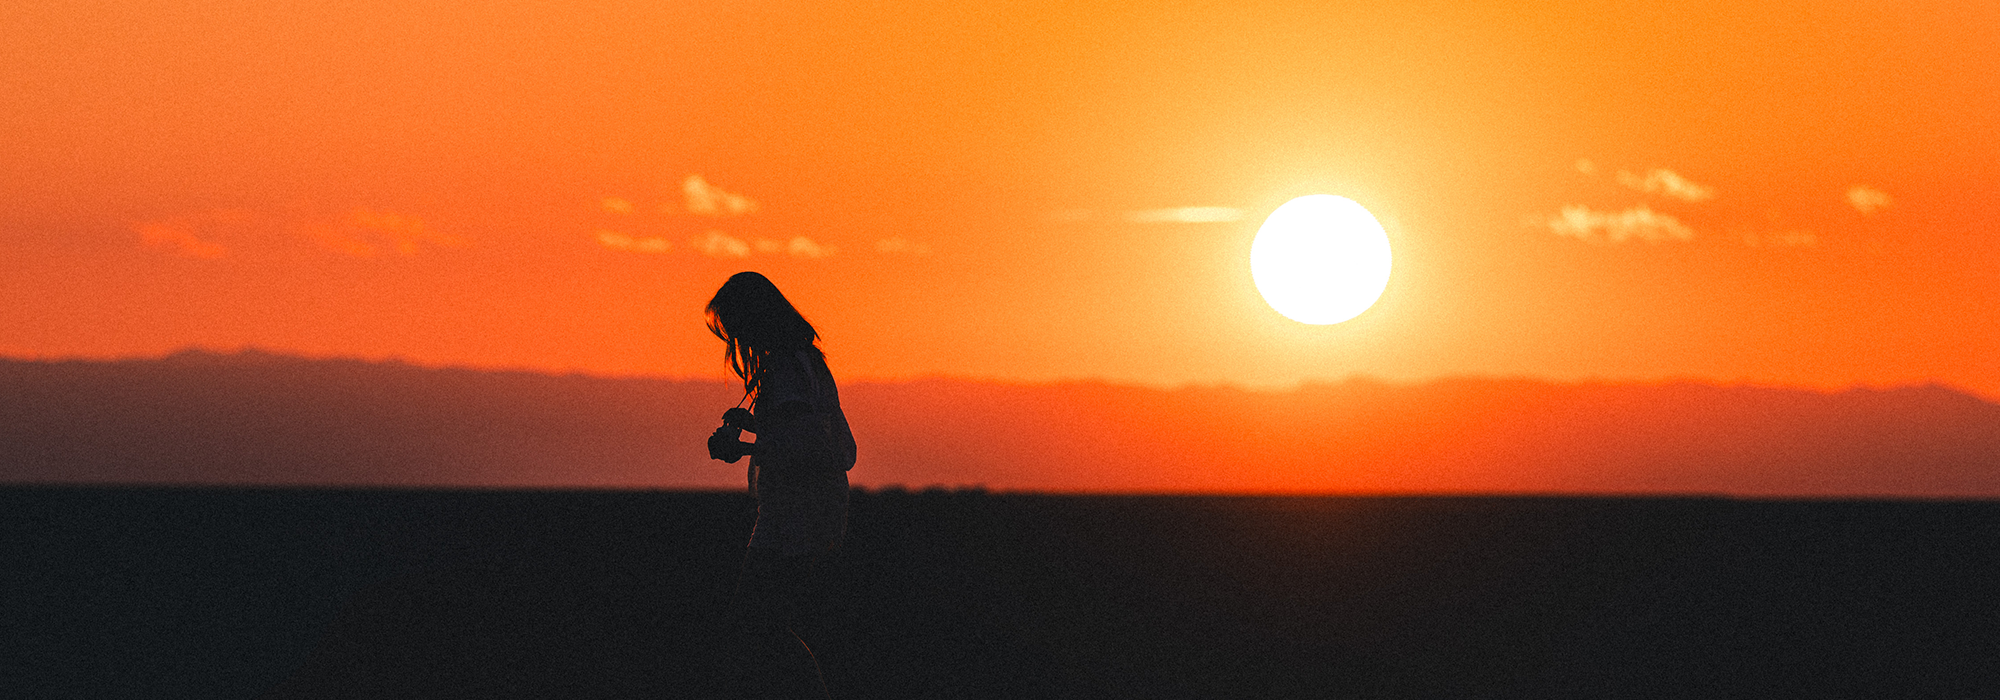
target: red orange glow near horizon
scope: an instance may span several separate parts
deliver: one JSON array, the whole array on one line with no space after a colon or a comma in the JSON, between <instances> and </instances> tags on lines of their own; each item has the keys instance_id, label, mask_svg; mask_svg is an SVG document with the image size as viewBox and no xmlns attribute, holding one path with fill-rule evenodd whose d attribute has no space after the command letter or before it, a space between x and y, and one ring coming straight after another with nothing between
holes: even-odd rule
<instances>
[{"instance_id":1,"label":"red orange glow near horizon","mask_svg":"<svg viewBox=\"0 0 2000 700\"><path fill-rule=\"evenodd\" d=\"M1673 378L1817 387L1942 383L2000 400L2000 50L2000 5L1828 2L1051 3L339 3L317 6L116 1L93 6L26 0L0 9L0 155L0 354L21 357L143 357L195 346L619 375L723 376L698 310L729 273L765 271L820 327L844 380L953 376L999 380L1279 386L1360 375L1404 382L1463 375L1646 381ZM1397 257L1388 289L1368 313L1331 327L1293 323L1262 302L1249 276L1249 246L1260 222L1282 202L1316 192L1353 198L1383 220Z\"/></svg>"}]
</instances>

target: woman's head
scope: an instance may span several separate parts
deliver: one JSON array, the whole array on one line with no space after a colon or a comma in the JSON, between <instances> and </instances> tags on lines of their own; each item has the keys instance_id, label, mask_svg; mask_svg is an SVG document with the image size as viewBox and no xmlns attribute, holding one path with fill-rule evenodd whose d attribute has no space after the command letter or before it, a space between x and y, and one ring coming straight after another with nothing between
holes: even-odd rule
<instances>
[{"instance_id":1,"label":"woman's head","mask_svg":"<svg viewBox=\"0 0 2000 700\"><path fill-rule=\"evenodd\" d=\"M819 337L815 329L792 305L769 279L759 273L747 271L735 274L726 281L706 306L707 327L727 345L726 356L730 369L743 379L746 390L754 390L764 358L775 352L790 352L813 347Z\"/></svg>"}]
</instances>

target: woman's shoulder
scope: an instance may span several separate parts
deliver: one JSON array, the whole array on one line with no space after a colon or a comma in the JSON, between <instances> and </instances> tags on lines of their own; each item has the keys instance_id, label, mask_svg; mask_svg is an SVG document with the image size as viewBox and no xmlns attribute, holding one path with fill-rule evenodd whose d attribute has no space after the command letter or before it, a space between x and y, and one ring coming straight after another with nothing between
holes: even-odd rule
<instances>
[{"instance_id":1,"label":"woman's shoulder","mask_svg":"<svg viewBox=\"0 0 2000 700\"><path fill-rule=\"evenodd\" d=\"M822 351L812 345L798 348L773 349L762 369L765 384L770 385L783 385L801 390L819 383L823 379L830 380L832 376Z\"/></svg>"},{"instance_id":2,"label":"woman's shoulder","mask_svg":"<svg viewBox=\"0 0 2000 700\"><path fill-rule=\"evenodd\" d=\"M824 353L816 347L808 347L795 353L798 365L808 386L808 391L814 394L814 403L823 410L838 406L837 392L833 375L825 360Z\"/></svg>"},{"instance_id":3,"label":"woman's shoulder","mask_svg":"<svg viewBox=\"0 0 2000 700\"><path fill-rule=\"evenodd\" d=\"M787 370L801 370L809 374L825 372L827 366L823 352L817 346L808 346L793 348L787 348L773 353L775 359L782 356Z\"/></svg>"}]
</instances>

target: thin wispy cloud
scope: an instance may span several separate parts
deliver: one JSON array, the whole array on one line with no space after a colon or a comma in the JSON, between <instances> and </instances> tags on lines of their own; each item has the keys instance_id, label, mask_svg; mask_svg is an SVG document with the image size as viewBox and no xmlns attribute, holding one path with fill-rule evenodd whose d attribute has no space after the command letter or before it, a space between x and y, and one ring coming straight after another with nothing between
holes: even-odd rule
<instances>
[{"instance_id":1,"label":"thin wispy cloud","mask_svg":"<svg viewBox=\"0 0 2000 700\"><path fill-rule=\"evenodd\" d=\"M796 236L788 240L762 239L747 241L717 230L708 230L702 235L691 239L689 247L703 255L719 258L745 258L760 254L787 255L800 258L817 259L831 256L838 252L836 247L823 244L804 236ZM664 254L674 250L674 244L661 237L635 237L614 230L600 229L594 235L594 239L605 248L647 254Z\"/></svg>"},{"instance_id":2,"label":"thin wispy cloud","mask_svg":"<svg viewBox=\"0 0 2000 700\"><path fill-rule=\"evenodd\" d=\"M718 228L706 228L700 234L687 239L687 247L704 256L729 259L747 258L756 255L786 255L797 258L818 259L835 255L839 249L804 236L794 236L788 239L752 238L738 237ZM757 211L759 205L746 196L723 190L696 173L682 180L681 187L685 212L703 216L721 218L739 216ZM641 253L662 254L676 250L678 246L661 236L632 236L617 229L625 226L605 220L607 227L597 229L592 235L599 245L611 249ZM620 197L605 196L598 200L598 209L621 216L633 214L640 209L630 201ZM671 214L680 211L672 203L660 204L660 212ZM669 228L679 227L669 221Z\"/></svg>"},{"instance_id":3,"label":"thin wispy cloud","mask_svg":"<svg viewBox=\"0 0 2000 700\"><path fill-rule=\"evenodd\" d=\"M140 236L142 244L147 247L162 250L185 257L200 259L217 259L228 256L228 248L217 242L204 239L194 233L186 223L148 222L132 227Z\"/></svg>"},{"instance_id":4,"label":"thin wispy cloud","mask_svg":"<svg viewBox=\"0 0 2000 700\"><path fill-rule=\"evenodd\" d=\"M1744 233L1740 238L1746 246L1765 248L1812 248L1818 246L1818 236L1810 231L1802 230L1786 230L1782 231Z\"/></svg>"},{"instance_id":5,"label":"thin wispy cloud","mask_svg":"<svg viewBox=\"0 0 2000 700\"><path fill-rule=\"evenodd\" d=\"M1656 212L1643 204L1618 211L1597 211L1585 206L1576 205L1563 207L1558 215L1547 220L1545 226L1558 235L1590 242L1617 244L1635 240L1651 243L1691 240L1694 236L1693 230L1671 215Z\"/></svg>"},{"instance_id":6,"label":"thin wispy cloud","mask_svg":"<svg viewBox=\"0 0 2000 700\"><path fill-rule=\"evenodd\" d=\"M709 230L704 236L693 239L692 247L699 252L710 257L727 258L743 258L751 256L751 247L749 243L716 230Z\"/></svg>"},{"instance_id":7,"label":"thin wispy cloud","mask_svg":"<svg viewBox=\"0 0 2000 700\"><path fill-rule=\"evenodd\" d=\"M1893 199L1888 193L1863 185L1858 184L1851 187L1846 194L1846 198L1849 204L1864 215L1872 215L1888 208L1893 204Z\"/></svg>"},{"instance_id":8,"label":"thin wispy cloud","mask_svg":"<svg viewBox=\"0 0 2000 700\"><path fill-rule=\"evenodd\" d=\"M380 237L396 252L403 255L413 255L424 245L455 247L463 245L465 241L458 236L433 230L424 222L416 217L392 212L357 209L349 213L349 220L358 228Z\"/></svg>"},{"instance_id":9,"label":"thin wispy cloud","mask_svg":"<svg viewBox=\"0 0 2000 700\"><path fill-rule=\"evenodd\" d=\"M711 184L699 174L691 174L683 180L682 189L687 211L704 216L738 216L758 211L758 203L744 195L726 191Z\"/></svg>"},{"instance_id":10,"label":"thin wispy cloud","mask_svg":"<svg viewBox=\"0 0 2000 700\"><path fill-rule=\"evenodd\" d=\"M832 247L823 245L803 236L796 236L787 241L768 239L760 239L755 242L755 250L760 253L787 254L796 257L814 259L828 257L835 252Z\"/></svg>"},{"instance_id":11,"label":"thin wispy cloud","mask_svg":"<svg viewBox=\"0 0 2000 700\"><path fill-rule=\"evenodd\" d=\"M368 258L382 255L415 256L428 249L461 247L468 243L464 237L436 229L421 218L404 213L368 208L354 208L338 214L301 212L278 214L241 209L216 209L198 214L136 224L134 228L145 246L189 257L212 259L242 252L305 244L350 257Z\"/></svg>"},{"instance_id":12,"label":"thin wispy cloud","mask_svg":"<svg viewBox=\"0 0 2000 700\"><path fill-rule=\"evenodd\" d=\"M640 253L657 254L669 252L672 247L670 242L662 238L656 237L635 238L615 231L599 230L594 238L605 247L613 249Z\"/></svg>"},{"instance_id":13,"label":"thin wispy cloud","mask_svg":"<svg viewBox=\"0 0 2000 700\"><path fill-rule=\"evenodd\" d=\"M796 257L815 259L827 257L836 252L831 247L820 244L804 236L796 236L786 243L786 253Z\"/></svg>"},{"instance_id":14,"label":"thin wispy cloud","mask_svg":"<svg viewBox=\"0 0 2000 700\"><path fill-rule=\"evenodd\" d=\"M878 252L891 254L927 255L933 251L928 245L899 237L878 240L875 244L875 248Z\"/></svg>"},{"instance_id":15,"label":"thin wispy cloud","mask_svg":"<svg viewBox=\"0 0 2000 700\"><path fill-rule=\"evenodd\" d=\"M1627 187L1651 194L1656 194L1691 202L1705 201L1713 198L1715 194L1714 188L1693 182L1670 170L1664 169L1654 169L1642 176L1625 170L1619 170L1615 177L1618 183Z\"/></svg>"},{"instance_id":16,"label":"thin wispy cloud","mask_svg":"<svg viewBox=\"0 0 2000 700\"><path fill-rule=\"evenodd\" d=\"M1714 187L1695 182L1672 170L1661 168L1654 168L1642 174L1623 169L1618 169L1612 177L1619 185L1648 194L1654 194L1689 202L1699 202L1713 199L1716 193ZM1572 165L1578 173L1595 178L1604 168L1590 158L1578 158Z\"/></svg>"},{"instance_id":17,"label":"thin wispy cloud","mask_svg":"<svg viewBox=\"0 0 2000 700\"><path fill-rule=\"evenodd\" d=\"M459 247L466 243L462 237L438 231L419 218L394 212L357 208L342 216L327 220L309 221L297 226L296 230L330 250L354 257L372 257L388 252L403 256L414 256L427 247Z\"/></svg>"},{"instance_id":18,"label":"thin wispy cloud","mask_svg":"<svg viewBox=\"0 0 2000 700\"><path fill-rule=\"evenodd\" d=\"M1247 215L1241 208L1217 206L1197 206L1134 210L1107 213L1116 219L1133 223L1217 223L1239 221ZM1046 213L1043 218L1048 221L1062 223L1074 223L1100 220L1099 211L1079 208L1057 210Z\"/></svg>"},{"instance_id":19,"label":"thin wispy cloud","mask_svg":"<svg viewBox=\"0 0 2000 700\"><path fill-rule=\"evenodd\" d=\"M1124 216L1125 220L1140 223L1213 223L1237 221L1243 217L1243 211L1234 207L1202 206L1128 211Z\"/></svg>"}]
</instances>

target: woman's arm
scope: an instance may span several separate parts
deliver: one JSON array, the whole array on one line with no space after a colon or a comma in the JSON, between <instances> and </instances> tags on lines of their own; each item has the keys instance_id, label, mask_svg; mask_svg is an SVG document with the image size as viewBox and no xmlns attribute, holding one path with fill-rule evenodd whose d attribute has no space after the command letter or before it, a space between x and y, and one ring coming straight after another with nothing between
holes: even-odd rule
<instances>
[{"instance_id":1,"label":"woman's arm","mask_svg":"<svg viewBox=\"0 0 2000 700\"><path fill-rule=\"evenodd\" d=\"M765 463L787 467L805 464L814 458L813 450L816 445L814 431L818 429L817 417L808 403L802 400L790 400L758 416L758 424L762 431L757 433L757 442L748 446L751 454L760 456Z\"/></svg>"}]
</instances>

